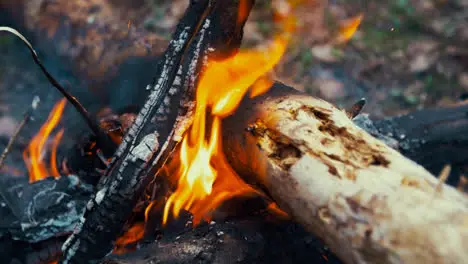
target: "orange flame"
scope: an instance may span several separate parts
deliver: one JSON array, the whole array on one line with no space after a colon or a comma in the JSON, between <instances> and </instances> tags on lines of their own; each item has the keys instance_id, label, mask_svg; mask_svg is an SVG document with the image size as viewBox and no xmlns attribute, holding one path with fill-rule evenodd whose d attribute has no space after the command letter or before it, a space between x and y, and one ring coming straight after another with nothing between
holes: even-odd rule
<instances>
[{"instance_id":1,"label":"orange flame","mask_svg":"<svg viewBox=\"0 0 468 264\"><path fill-rule=\"evenodd\" d=\"M289 217L289 215L287 213L280 209L276 203L270 202L267 208L267 209L269 212L275 215L281 219L288 219Z\"/></svg>"},{"instance_id":2,"label":"orange flame","mask_svg":"<svg viewBox=\"0 0 468 264\"><path fill-rule=\"evenodd\" d=\"M363 18L363 14L360 14L352 18L345 23L339 28L338 35L335 40L338 43L342 43L346 42L352 38L352 37L356 32Z\"/></svg>"},{"instance_id":3,"label":"orange flame","mask_svg":"<svg viewBox=\"0 0 468 264\"><path fill-rule=\"evenodd\" d=\"M113 253L117 254L121 254L129 252L130 250L125 247L128 245L134 243L141 239L143 237L145 229L145 224L143 223L136 223L126 232L120 237L116 240L115 245L115 249L114 247Z\"/></svg>"},{"instance_id":4,"label":"orange flame","mask_svg":"<svg viewBox=\"0 0 468 264\"><path fill-rule=\"evenodd\" d=\"M195 115L192 125L182 140L180 155L177 188L167 201L164 209L163 224L167 224L170 212L174 217L178 217L182 209L190 211L193 216L193 224L197 225L202 219L209 220L211 211L217 207L224 201L234 196L258 193L254 189L241 180L228 163L222 151L221 138L221 124L223 118L233 113L250 87L255 83L251 90L251 96L256 96L268 90L272 83L269 79L263 76L267 73L277 64L284 53L292 31L294 27L294 18L286 17L281 21L284 29L283 34L278 34L268 46L262 49L241 51L237 54L227 59L220 61L210 61L197 86ZM244 16L245 8L241 1L239 6L241 15Z\"/></svg>"},{"instance_id":5,"label":"orange flame","mask_svg":"<svg viewBox=\"0 0 468 264\"><path fill-rule=\"evenodd\" d=\"M57 148L62 138L64 133L64 129L63 128L58 131L53 138L52 143L52 149L51 154L50 167L51 171L50 173L53 177L57 177L56 178L60 176L60 174L57 167Z\"/></svg>"},{"instance_id":6,"label":"orange flame","mask_svg":"<svg viewBox=\"0 0 468 264\"><path fill-rule=\"evenodd\" d=\"M23 158L29 172L29 181L32 182L42 179L48 176L52 176L56 177L60 176L57 168L56 159L56 149L63 135L63 128L54 136L52 141L51 162L49 168L45 165L44 157L47 147L45 146L48 138L51 133L57 125L60 120L63 113L66 102L67 100L63 99L56 103L48 117L47 121L44 123L39 131L30 142L27 148L23 153Z\"/></svg>"},{"instance_id":7,"label":"orange flame","mask_svg":"<svg viewBox=\"0 0 468 264\"><path fill-rule=\"evenodd\" d=\"M268 76L263 76L256 80L256 82L251 86L250 93L250 98L253 98L262 94L266 92L272 86L273 82L272 78L271 78Z\"/></svg>"}]
</instances>

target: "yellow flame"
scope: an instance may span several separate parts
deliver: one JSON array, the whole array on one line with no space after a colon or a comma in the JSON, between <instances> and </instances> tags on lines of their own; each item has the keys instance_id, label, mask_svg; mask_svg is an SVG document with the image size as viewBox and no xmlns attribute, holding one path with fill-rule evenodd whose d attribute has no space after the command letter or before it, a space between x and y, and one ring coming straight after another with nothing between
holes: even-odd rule
<instances>
[{"instance_id":1,"label":"yellow flame","mask_svg":"<svg viewBox=\"0 0 468 264\"><path fill-rule=\"evenodd\" d=\"M51 153L50 168L51 172L49 173L54 177L58 177L61 175L60 174L57 167L57 149L60 142L62 138L64 133L64 129L62 127L55 135L52 141L52 148Z\"/></svg>"},{"instance_id":2,"label":"yellow flame","mask_svg":"<svg viewBox=\"0 0 468 264\"><path fill-rule=\"evenodd\" d=\"M165 225L171 212L174 217L178 217L182 209L190 211L194 215L193 224L198 224L202 219L209 220L211 212L225 200L237 195L257 193L256 191L242 181L229 165L222 151L221 138L221 131L222 119L234 112L251 86L251 96L255 96L265 92L273 83L265 75L278 63L284 53L292 31L295 27L295 19L291 17L286 17L281 21L284 31L277 35L269 45L261 49L241 51L236 55L221 61L210 61L199 82L196 95L196 106L193 123L183 139L180 152L179 165L177 188L167 201L164 210L163 221Z\"/></svg>"},{"instance_id":3,"label":"yellow flame","mask_svg":"<svg viewBox=\"0 0 468 264\"><path fill-rule=\"evenodd\" d=\"M59 177L56 161L56 149L63 135L63 130L60 130L55 136L52 143L51 162L49 166L45 165L44 156L47 149L45 145L50 134L57 125L60 120L63 113L66 102L66 99L63 99L56 103L48 117L47 121L43 124L38 133L31 140L27 148L23 153L23 159L27 166L29 173L29 179L31 183L49 176Z\"/></svg>"}]
</instances>

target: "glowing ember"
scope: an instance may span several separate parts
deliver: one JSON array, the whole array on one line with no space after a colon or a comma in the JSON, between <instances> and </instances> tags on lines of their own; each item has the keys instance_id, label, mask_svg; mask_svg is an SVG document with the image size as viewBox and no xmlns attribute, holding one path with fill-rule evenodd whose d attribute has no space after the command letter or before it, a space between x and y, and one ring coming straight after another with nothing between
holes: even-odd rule
<instances>
[{"instance_id":1,"label":"glowing ember","mask_svg":"<svg viewBox=\"0 0 468 264\"><path fill-rule=\"evenodd\" d=\"M222 151L221 140L221 124L223 118L233 113L250 87L252 87L251 96L255 96L267 91L273 82L268 78L263 76L271 70L279 61L285 51L291 32L294 28L294 18L285 17L281 22L285 32L279 35L264 49L241 51L235 55L222 61L210 61L198 84L196 98L196 106L193 123L182 142L180 154L177 189L168 199L164 209L163 223L166 224L170 213L177 218L183 208L189 211L194 215L193 224L198 224L202 219L210 220L209 213L227 199L236 196L256 193L256 191L242 181L229 165ZM239 16L246 16L245 7L241 0Z\"/></svg>"},{"instance_id":2,"label":"glowing ember","mask_svg":"<svg viewBox=\"0 0 468 264\"><path fill-rule=\"evenodd\" d=\"M288 219L289 217L289 215L285 212L279 208L277 204L272 202L268 205L267 210L271 213L277 216L282 219Z\"/></svg>"},{"instance_id":3,"label":"glowing ember","mask_svg":"<svg viewBox=\"0 0 468 264\"><path fill-rule=\"evenodd\" d=\"M129 245L136 242L142 238L144 234L145 227L145 223L136 223L136 224L132 226L129 230L116 240L115 245L115 249L114 247L113 253L117 254L121 254L131 251L126 247Z\"/></svg>"},{"instance_id":4,"label":"glowing ember","mask_svg":"<svg viewBox=\"0 0 468 264\"><path fill-rule=\"evenodd\" d=\"M58 177L59 175L56 162L56 149L63 135L63 128L53 137L50 164L48 167L44 160L47 149L46 143L51 133L57 125L62 115L66 103L66 99L61 99L53 108L46 122L44 123L39 131L30 142L27 148L23 153L23 159L27 166L29 173L29 181L32 182L42 179L48 176Z\"/></svg>"}]
</instances>

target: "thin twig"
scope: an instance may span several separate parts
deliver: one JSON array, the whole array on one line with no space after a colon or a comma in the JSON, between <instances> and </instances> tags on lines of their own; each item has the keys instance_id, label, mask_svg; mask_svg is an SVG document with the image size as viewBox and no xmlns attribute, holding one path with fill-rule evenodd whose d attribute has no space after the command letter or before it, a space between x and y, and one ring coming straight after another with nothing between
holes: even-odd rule
<instances>
[{"instance_id":1,"label":"thin twig","mask_svg":"<svg viewBox=\"0 0 468 264\"><path fill-rule=\"evenodd\" d=\"M347 110L346 109L346 113L350 119L354 119L361 111L366 103L366 99L365 98L361 98L360 100L355 103Z\"/></svg>"},{"instance_id":2,"label":"thin twig","mask_svg":"<svg viewBox=\"0 0 468 264\"><path fill-rule=\"evenodd\" d=\"M77 99L68 92L67 92L65 88L58 83L55 79L47 70L40 61L36 52L33 48L30 42L20 33L16 30L12 28L8 27L0 27L0 31L9 32L21 39L26 45L30 51L34 61L39 66L41 70L52 85L70 102L81 115L85 120L88 126L101 142L104 145L100 147L105 148L107 153L113 152L116 148L115 144L101 128L96 121L83 106Z\"/></svg>"},{"instance_id":3,"label":"thin twig","mask_svg":"<svg viewBox=\"0 0 468 264\"><path fill-rule=\"evenodd\" d=\"M24 115L23 119L17 127L14 133L10 139L6 147L0 157L0 170L3 166L5 160L10 151L20 132L26 124L30 119L31 113L31 111L27 111ZM6 192L5 194L3 186L0 186L0 196L3 200L8 206L13 214L14 215L20 220L20 214L16 209L16 208L10 201L7 197Z\"/></svg>"},{"instance_id":4,"label":"thin twig","mask_svg":"<svg viewBox=\"0 0 468 264\"><path fill-rule=\"evenodd\" d=\"M4 163L5 160L10 151L12 146L16 140L20 132L28 121L29 121L30 117L30 113L29 112L25 114L23 119L17 127L9 141L6 147L0 157L0 169L3 167Z\"/></svg>"}]
</instances>

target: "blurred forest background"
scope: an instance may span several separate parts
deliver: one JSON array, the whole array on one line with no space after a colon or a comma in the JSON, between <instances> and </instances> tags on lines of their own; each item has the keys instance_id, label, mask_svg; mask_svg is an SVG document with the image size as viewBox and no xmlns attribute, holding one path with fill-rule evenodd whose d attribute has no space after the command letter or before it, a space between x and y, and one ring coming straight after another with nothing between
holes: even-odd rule
<instances>
[{"instance_id":1,"label":"blurred forest background","mask_svg":"<svg viewBox=\"0 0 468 264\"><path fill-rule=\"evenodd\" d=\"M378 118L404 113L417 109L452 105L460 102L468 95L468 0L358 0L354 1L334 0L258 0L245 27L244 47L251 47L267 41L275 31L275 14L283 8L292 7L299 26L281 63L275 68L274 75L275 79L344 107L349 106L362 97L368 98L365 111ZM151 80L156 58L163 50L189 0L82 0L78 1L60 0L0 0L0 23L18 28L30 39L48 68L89 108L96 110L105 105L116 107L139 103L140 99L135 97L129 91L144 87ZM10 35L1 34L0 39L0 91L4 91L0 99L0 111L4 114L0 121L0 134L11 134L17 117L24 113L24 104L29 104L35 94L41 95L45 111L39 119L45 118L53 103L61 96L50 87L33 64L26 49ZM340 28L361 15L363 20L349 42L336 44L333 40ZM24 93L15 93L18 89L27 93L31 98L25 98ZM95 103L97 97L100 101L99 105Z\"/></svg>"},{"instance_id":2,"label":"blurred forest background","mask_svg":"<svg viewBox=\"0 0 468 264\"><path fill-rule=\"evenodd\" d=\"M264 42L271 37L274 30L274 13L288 3L293 5L299 28L282 61L276 68L276 79L312 94L322 97L339 105L345 106L362 97L368 98L367 112L380 117L402 113L425 107L450 105L464 98L468 88L468 0L395 0L391 1L373 0L346 1L342 0L282 0L272 1L258 0L245 28L244 46L251 46ZM122 16L136 27L142 27L164 38L169 38L188 1L184 0L168 1L155 0L151 1L122 1ZM339 27L362 14L363 18L361 24L351 40L343 44L333 45L331 40ZM125 6L124 2L133 2Z\"/></svg>"}]
</instances>

